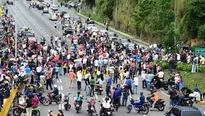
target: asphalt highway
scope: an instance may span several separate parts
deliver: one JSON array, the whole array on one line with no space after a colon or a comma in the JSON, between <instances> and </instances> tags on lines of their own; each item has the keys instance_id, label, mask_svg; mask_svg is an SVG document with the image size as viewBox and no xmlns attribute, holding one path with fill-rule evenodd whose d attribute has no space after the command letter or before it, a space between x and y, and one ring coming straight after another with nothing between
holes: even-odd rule
<instances>
[{"instance_id":1,"label":"asphalt highway","mask_svg":"<svg viewBox=\"0 0 205 116\"><path fill-rule=\"evenodd\" d=\"M12 5L8 7L9 14L12 14L15 18L17 25L18 29L23 26L26 26L34 30L35 32L36 37L39 38L43 35L49 42L50 40L49 39L51 34L55 35L62 36L62 30L56 30L54 29L54 25L55 21L50 21L49 18L49 14L47 14L41 15L41 11L31 8L29 11L29 2L25 0L21 0L17 1L14 1L14 5ZM73 97L76 93L77 92L77 88L71 89L69 87L69 80L67 75L60 76L60 79L55 82L57 83L55 83L58 87L60 91L60 93L64 96L65 94L72 93L70 97L71 108L69 111L65 111L63 107L63 101L62 103L58 105L54 103L48 106L46 106L40 105L40 108L41 116L46 116L48 111L49 110L53 110L54 113L58 113L56 112L60 109L64 110L63 111L65 116L87 116L88 114L86 110L87 110L87 104L85 100L84 100L82 109L79 114L77 114L74 108L73 103ZM163 115L165 111L168 111L169 96L165 92L161 91L159 91L160 98L165 99L166 101L166 108L164 112L163 112L157 111L158 110L151 111L146 115L149 116L163 116ZM124 107L120 107L118 112L114 112L114 116L123 116L127 115L131 116L142 115L133 110L130 114L126 113L126 108ZM96 105L97 112L99 111L99 107L100 103L98 101L101 101L105 96L104 92L103 95L95 95L96 101L97 101ZM71 17L78 15L74 11L63 7L64 8L60 8L61 11L65 11L70 14ZM138 93L142 91L143 91L146 97L150 93L145 90L142 90L141 85L141 81L140 81L138 89ZM119 38L123 40L121 41L126 41L122 35L121 34ZM82 91L82 94L86 97L84 98L88 98L90 97L86 96L85 91ZM106 29L100 26L97 26L100 30L104 30ZM139 94L135 94L133 97L137 99L139 96ZM200 108L202 112L205 108L200 106ZM84 81L83 83L82 90L84 90ZM46 96L46 93L51 92L46 90L45 94ZM137 43L138 45L142 46L144 46L139 43ZM82 18L81 16L82 20L86 20ZM126 104L129 104L129 100L128 103Z\"/></svg>"}]
</instances>

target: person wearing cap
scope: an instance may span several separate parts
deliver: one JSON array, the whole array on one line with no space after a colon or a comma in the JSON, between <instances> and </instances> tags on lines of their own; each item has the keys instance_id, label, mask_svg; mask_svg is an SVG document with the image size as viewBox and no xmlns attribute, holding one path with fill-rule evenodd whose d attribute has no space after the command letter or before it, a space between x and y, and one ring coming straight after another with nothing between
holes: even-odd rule
<instances>
[{"instance_id":1,"label":"person wearing cap","mask_svg":"<svg viewBox=\"0 0 205 116\"><path fill-rule=\"evenodd\" d=\"M47 116L54 116L52 110L50 110L49 109L48 114Z\"/></svg>"}]
</instances>

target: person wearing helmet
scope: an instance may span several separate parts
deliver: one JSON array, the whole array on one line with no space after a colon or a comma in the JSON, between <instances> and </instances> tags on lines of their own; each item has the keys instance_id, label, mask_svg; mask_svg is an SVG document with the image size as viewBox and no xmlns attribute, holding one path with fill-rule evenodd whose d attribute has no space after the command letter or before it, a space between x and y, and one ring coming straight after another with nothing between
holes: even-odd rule
<instances>
[{"instance_id":1,"label":"person wearing helmet","mask_svg":"<svg viewBox=\"0 0 205 116\"><path fill-rule=\"evenodd\" d=\"M54 84L54 90L50 93L54 94L52 96L53 99L56 99L56 96L59 95L59 91L56 84L55 86Z\"/></svg>"},{"instance_id":2,"label":"person wearing helmet","mask_svg":"<svg viewBox=\"0 0 205 116\"><path fill-rule=\"evenodd\" d=\"M159 96L157 92L155 91L157 90L154 90L152 96L154 101L152 105L151 112L153 110L155 105L159 99Z\"/></svg>"},{"instance_id":3,"label":"person wearing helmet","mask_svg":"<svg viewBox=\"0 0 205 116\"><path fill-rule=\"evenodd\" d=\"M79 102L81 104L79 104L81 107L82 103L82 99L81 101L82 97L80 93L80 91L78 91L75 97L75 102Z\"/></svg>"},{"instance_id":4,"label":"person wearing helmet","mask_svg":"<svg viewBox=\"0 0 205 116\"><path fill-rule=\"evenodd\" d=\"M52 110L50 110L49 109L48 114L47 116L54 116Z\"/></svg>"}]
</instances>

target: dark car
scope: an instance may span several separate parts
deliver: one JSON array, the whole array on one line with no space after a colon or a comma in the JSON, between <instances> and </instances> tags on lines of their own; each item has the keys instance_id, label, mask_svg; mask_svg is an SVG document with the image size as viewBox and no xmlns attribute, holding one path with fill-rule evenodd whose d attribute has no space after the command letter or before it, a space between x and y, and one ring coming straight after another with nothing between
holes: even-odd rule
<instances>
[{"instance_id":1,"label":"dark car","mask_svg":"<svg viewBox=\"0 0 205 116\"><path fill-rule=\"evenodd\" d=\"M7 0L7 4L12 5L13 5L13 1L11 0Z\"/></svg>"},{"instance_id":2,"label":"dark car","mask_svg":"<svg viewBox=\"0 0 205 116\"><path fill-rule=\"evenodd\" d=\"M73 34L74 32L74 30L69 28L68 28L64 30L63 35L66 36L68 34Z\"/></svg>"},{"instance_id":3,"label":"dark car","mask_svg":"<svg viewBox=\"0 0 205 116\"><path fill-rule=\"evenodd\" d=\"M198 108L192 107L177 106L175 107L173 107L170 111L165 113L164 116L202 116L202 114Z\"/></svg>"}]
</instances>

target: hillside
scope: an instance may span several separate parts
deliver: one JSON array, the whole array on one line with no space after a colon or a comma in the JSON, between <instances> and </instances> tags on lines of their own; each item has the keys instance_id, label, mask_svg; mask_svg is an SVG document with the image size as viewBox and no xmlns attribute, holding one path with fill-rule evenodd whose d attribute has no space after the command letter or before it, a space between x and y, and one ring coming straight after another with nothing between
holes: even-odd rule
<instances>
[{"instance_id":1,"label":"hillside","mask_svg":"<svg viewBox=\"0 0 205 116\"><path fill-rule=\"evenodd\" d=\"M204 13L205 7L205 0L84 0L83 4L88 7L85 9L81 9L81 13L86 15L91 14L91 17L95 20L102 22L105 20L109 21L109 25L115 28L133 35L147 41L151 43L155 42L157 43L161 43L165 46L167 46L172 49L175 49L176 43L184 44L185 43L187 44L194 39L194 43L200 43L205 40L205 11Z\"/></svg>"}]
</instances>

